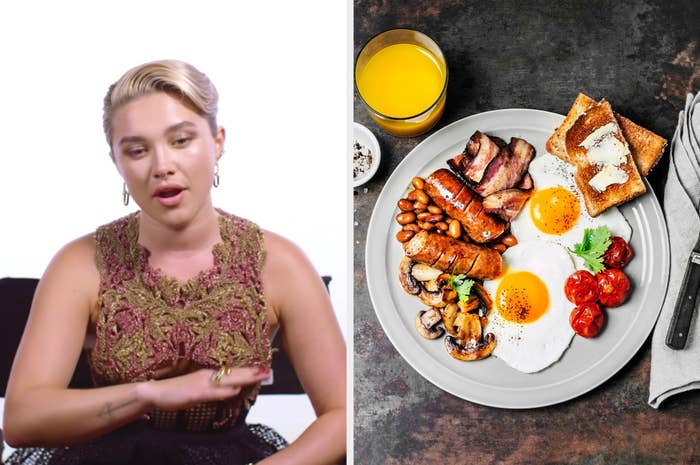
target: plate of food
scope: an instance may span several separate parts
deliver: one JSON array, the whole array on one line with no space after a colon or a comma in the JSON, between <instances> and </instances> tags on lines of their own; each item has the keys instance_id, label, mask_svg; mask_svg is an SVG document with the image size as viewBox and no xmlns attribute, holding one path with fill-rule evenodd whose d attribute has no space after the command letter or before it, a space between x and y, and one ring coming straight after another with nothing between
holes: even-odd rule
<instances>
[{"instance_id":1,"label":"plate of food","mask_svg":"<svg viewBox=\"0 0 700 465\"><path fill-rule=\"evenodd\" d=\"M368 228L366 247L366 275L371 301L384 332L404 359L425 378L447 392L479 404L503 408L535 408L563 402L590 391L614 375L634 356L651 332L663 303L669 274L670 257L667 229L660 206L644 176L664 153L665 139L651 156L636 149L637 131L647 131L616 114L611 123L604 118L613 114L606 101L596 102L579 96L567 116L533 109L496 110L469 116L444 127L416 146L395 169L377 199ZM596 158L597 168L610 164L604 176L587 172L578 150ZM642 171L630 167L638 158L645 163ZM618 159L608 160L611 150ZM595 295L590 296L591 278Z\"/></svg>"}]
</instances>

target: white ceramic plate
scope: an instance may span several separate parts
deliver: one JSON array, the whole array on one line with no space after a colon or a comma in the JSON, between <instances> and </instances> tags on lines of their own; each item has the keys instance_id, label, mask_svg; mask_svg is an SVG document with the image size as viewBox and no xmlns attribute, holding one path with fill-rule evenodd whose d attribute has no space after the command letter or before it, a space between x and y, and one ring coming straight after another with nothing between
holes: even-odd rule
<instances>
[{"instance_id":1,"label":"white ceramic plate","mask_svg":"<svg viewBox=\"0 0 700 465\"><path fill-rule=\"evenodd\" d=\"M605 310L607 322L599 336L590 340L575 336L570 347L558 362L538 373L530 374L518 372L493 356L477 362L459 362L446 353L442 340L425 340L413 328L415 313L424 306L418 299L405 293L398 282L398 265L404 253L394 234L400 229L394 218L398 211L396 201L406 195L413 175L426 176L435 169L446 166L446 160L463 151L467 140L477 129L507 140L514 136L523 138L535 146L537 154L545 153L545 142L562 120L563 116L548 112L526 109L506 109L477 114L455 122L428 137L408 154L388 179L376 203L368 229L366 248L366 274L371 301L384 331L403 358L426 379L447 392L476 403L500 408L532 408L556 404L584 394L607 380L625 365L641 347L654 326L664 299L668 280L670 257L667 228L659 204L647 182L648 193L620 208L633 230L630 245L636 255L624 270L633 284L633 291L628 301L618 308Z\"/></svg>"}]
</instances>

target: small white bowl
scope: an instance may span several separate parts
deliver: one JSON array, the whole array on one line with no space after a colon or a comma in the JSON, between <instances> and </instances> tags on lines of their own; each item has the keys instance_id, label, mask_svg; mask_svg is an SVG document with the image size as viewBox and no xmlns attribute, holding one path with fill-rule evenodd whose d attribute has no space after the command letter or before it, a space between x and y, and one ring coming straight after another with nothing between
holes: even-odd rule
<instances>
[{"instance_id":1,"label":"small white bowl","mask_svg":"<svg viewBox=\"0 0 700 465\"><path fill-rule=\"evenodd\" d=\"M370 130L360 123L353 122L353 137L351 151L353 155L353 187L357 187L362 185L371 179L377 171L381 160L381 153L378 141L374 134ZM356 151L354 146L356 142L365 148L363 151L369 150L371 155L371 163L362 174L354 178L354 166L355 168L354 156Z\"/></svg>"}]
</instances>

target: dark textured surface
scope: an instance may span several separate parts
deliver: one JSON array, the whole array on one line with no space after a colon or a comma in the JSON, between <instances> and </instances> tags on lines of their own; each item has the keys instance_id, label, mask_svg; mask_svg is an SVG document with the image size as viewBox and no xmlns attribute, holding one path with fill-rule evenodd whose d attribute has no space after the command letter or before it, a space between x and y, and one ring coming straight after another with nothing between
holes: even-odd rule
<instances>
[{"instance_id":1,"label":"dark textured surface","mask_svg":"<svg viewBox=\"0 0 700 465\"><path fill-rule=\"evenodd\" d=\"M382 151L382 164L374 179L354 192L354 285L355 418L354 445L355 464L367 465L430 464L662 464L700 464L700 391L677 395L655 410L647 405L651 342L647 341L636 356L605 384L578 398L546 409L504 410L477 405L443 392L415 372L394 349L377 320L368 295L364 273L364 249L367 226L378 194L394 168L418 142L451 122L482 111L506 108L533 108L565 114L579 90L596 99L606 97L616 111L670 139L687 92L700 90L700 5L699 1L465 2L446 0L394 2L355 0L354 5L354 57L368 38L388 28L408 27L427 33L441 46L447 58L450 74L445 115L430 133L414 138L396 138L382 131L370 120L355 91L354 119L370 128L378 137ZM669 161L664 157L649 178L660 201Z\"/></svg>"}]
</instances>

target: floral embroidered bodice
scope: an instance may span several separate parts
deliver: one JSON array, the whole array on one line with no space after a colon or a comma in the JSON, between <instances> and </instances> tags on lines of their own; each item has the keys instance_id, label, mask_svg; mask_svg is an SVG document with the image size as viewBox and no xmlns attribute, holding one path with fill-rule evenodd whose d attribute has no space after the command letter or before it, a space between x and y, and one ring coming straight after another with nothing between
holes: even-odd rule
<instances>
[{"instance_id":1,"label":"floral embroidered bodice","mask_svg":"<svg viewBox=\"0 0 700 465\"><path fill-rule=\"evenodd\" d=\"M108 385L152 379L157 371L185 358L195 367L217 368L224 364L233 367L269 367L271 360L270 340L265 325L265 309L260 271L265 258L262 231L250 221L220 211L219 223L222 242L213 247L214 266L183 282L167 276L148 264L149 251L138 243L139 213L132 214L101 227L95 232L96 260L100 274L100 286L98 298L99 312L95 327L96 342L88 358L96 385ZM236 399L225 403L211 403L192 408L188 419L169 417L167 412L152 416L166 428L182 427L193 430L214 429L230 425L241 412L246 413L260 386L245 389Z\"/></svg>"}]
</instances>

